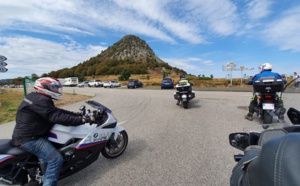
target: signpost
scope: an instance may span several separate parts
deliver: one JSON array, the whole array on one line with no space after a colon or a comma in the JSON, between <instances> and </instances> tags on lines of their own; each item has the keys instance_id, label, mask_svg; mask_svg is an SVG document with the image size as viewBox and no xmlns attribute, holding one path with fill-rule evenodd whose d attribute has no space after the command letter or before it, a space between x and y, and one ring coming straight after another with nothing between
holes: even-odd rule
<instances>
[{"instance_id":1,"label":"signpost","mask_svg":"<svg viewBox=\"0 0 300 186\"><path fill-rule=\"evenodd\" d=\"M8 69L4 67L8 64L7 63L3 61L5 61L8 59L4 56L0 55L0 72L4 72L8 71Z\"/></svg>"},{"instance_id":2,"label":"signpost","mask_svg":"<svg viewBox=\"0 0 300 186\"><path fill-rule=\"evenodd\" d=\"M6 61L8 59L4 56L0 55L0 61Z\"/></svg>"},{"instance_id":3,"label":"signpost","mask_svg":"<svg viewBox=\"0 0 300 186\"><path fill-rule=\"evenodd\" d=\"M2 61L0 61L0 66L6 66L8 64L6 62Z\"/></svg>"},{"instance_id":4,"label":"signpost","mask_svg":"<svg viewBox=\"0 0 300 186\"><path fill-rule=\"evenodd\" d=\"M0 72L6 72L8 69L5 68L0 66Z\"/></svg>"},{"instance_id":5,"label":"signpost","mask_svg":"<svg viewBox=\"0 0 300 186\"><path fill-rule=\"evenodd\" d=\"M231 82L230 84L232 87L232 71L241 71L241 86L242 84L243 71L246 70L252 70L255 68L249 68L242 66L239 67L241 68L237 68L237 65L233 62L229 62L231 63L228 63L224 65L223 66L223 71L229 71L231 72L230 75L230 82Z\"/></svg>"}]
</instances>

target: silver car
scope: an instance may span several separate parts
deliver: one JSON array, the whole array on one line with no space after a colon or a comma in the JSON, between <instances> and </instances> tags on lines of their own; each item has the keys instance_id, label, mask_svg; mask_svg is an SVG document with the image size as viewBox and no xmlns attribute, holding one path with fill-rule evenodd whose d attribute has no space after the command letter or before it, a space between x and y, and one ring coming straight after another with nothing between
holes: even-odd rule
<instances>
[{"instance_id":1,"label":"silver car","mask_svg":"<svg viewBox=\"0 0 300 186\"><path fill-rule=\"evenodd\" d=\"M81 83L77 85L77 86L81 88L82 87L88 87L89 86L89 82L87 81L85 81Z\"/></svg>"},{"instance_id":2,"label":"silver car","mask_svg":"<svg viewBox=\"0 0 300 186\"><path fill-rule=\"evenodd\" d=\"M105 88L110 87L108 88L117 87L121 87L121 84L119 82L115 81L106 81L108 82L104 82L103 87Z\"/></svg>"}]
</instances>

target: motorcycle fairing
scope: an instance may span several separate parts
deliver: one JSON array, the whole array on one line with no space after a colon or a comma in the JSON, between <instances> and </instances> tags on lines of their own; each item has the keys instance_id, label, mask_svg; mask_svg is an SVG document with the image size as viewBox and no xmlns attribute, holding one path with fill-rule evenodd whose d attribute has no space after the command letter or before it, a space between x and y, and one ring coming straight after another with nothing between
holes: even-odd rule
<instances>
[{"instance_id":1,"label":"motorcycle fairing","mask_svg":"<svg viewBox=\"0 0 300 186\"><path fill-rule=\"evenodd\" d=\"M113 132L115 130L111 129L107 129L99 128L99 130L93 131L90 134L80 141L80 142L76 147L76 149L81 149L86 148L97 145L104 143L106 143Z\"/></svg>"},{"instance_id":2,"label":"motorcycle fairing","mask_svg":"<svg viewBox=\"0 0 300 186\"><path fill-rule=\"evenodd\" d=\"M75 138L81 139L86 137L87 135L93 131L98 130L96 129L102 130L102 128L110 127L111 126L112 128L116 125L112 125L112 124L117 122L117 120L113 117L111 113L107 113L108 118L107 119L104 123L99 126L94 124L91 125L88 123L82 125L76 126L66 126L58 124L55 124L51 130L48 136L48 140L49 140L56 143L63 144L67 143L70 139Z\"/></svg>"},{"instance_id":3,"label":"motorcycle fairing","mask_svg":"<svg viewBox=\"0 0 300 186\"><path fill-rule=\"evenodd\" d=\"M0 163L1 163L7 160L15 157L16 156L10 155L0 155Z\"/></svg>"},{"instance_id":4,"label":"motorcycle fairing","mask_svg":"<svg viewBox=\"0 0 300 186\"><path fill-rule=\"evenodd\" d=\"M87 123L82 125L76 126L66 126L58 124L55 124L51 130L48 136L48 140L49 140L56 143L63 144L67 143L70 139L75 138L83 138L90 132L94 130L95 130L96 126L95 125L91 125Z\"/></svg>"},{"instance_id":5,"label":"motorcycle fairing","mask_svg":"<svg viewBox=\"0 0 300 186\"><path fill-rule=\"evenodd\" d=\"M87 148L91 148L89 147L96 146L101 144L105 144L108 140L105 140L96 142L81 144L81 143L76 146L76 150L81 150Z\"/></svg>"}]
</instances>

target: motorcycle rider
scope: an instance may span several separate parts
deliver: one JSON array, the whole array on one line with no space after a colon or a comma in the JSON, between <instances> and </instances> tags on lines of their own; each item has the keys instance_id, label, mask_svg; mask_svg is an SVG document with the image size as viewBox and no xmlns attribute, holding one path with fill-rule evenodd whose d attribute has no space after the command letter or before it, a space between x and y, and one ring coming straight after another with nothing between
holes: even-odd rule
<instances>
[{"instance_id":1,"label":"motorcycle rider","mask_svg":"<svg viewBox=\"0 0 300 186\"><path fill-rule=\"evenodd\" d=\"M182 85L189 83L190 82L186 79L184 74L182 74L181 73L180 78L178 82L179 85L183 84ZM180 99L178 99L176 104L179 105L180 105Z\"/></svg>"},{"instance_id":2,"label":"motorcycle rider","mask_svg":"<svg viewBox=\"0 0 300 186\"><path fill-rule=\"evenodd\" d=\"M91 117L82 116L80 113L76 113L55 107L53 100L59 100L62 95L62 86L58 79L50 77L44 77L36 80L34 86L35 92L29 93L22 101L17 111L16 118L16 123L12 137L12 145L19 147L23 150L34 155L47 164L46 170L44 174L43 186L56 186L58 181L61 168L63 164L63 158L59 151L47 140L48 134L53 125L57 123L68 126L77 126L88 122L93 123L95 119Z\"/></svg>"},{"instance_id":3,"label":"motorcycle rider","mask_svg":"<svg viewBox=\"0 0 300 186\"><path fill-rule=\"evenodd\" d=\"M263 77L274 77L277 79L282 79L282 78L278 73L272 72L272 64L268 63L264 63L259 66L260 73L255 75L251 80L249 80L247 84L252 85L254 84L252 83ZM253 96L250 101L248 108L248 112L246 116L245 115L245 119L247 119L251 121L253 120L253 114L257 109L257 96L255 92L253 92ZM283 108L283 101L279 98L277 96L277 103L279 106L277 110L276 109L276 114L281 115L282 115L282 112L285 112ZM283 79L284 83L286 83L286 80Z\"/></svg>"}]
</instances>

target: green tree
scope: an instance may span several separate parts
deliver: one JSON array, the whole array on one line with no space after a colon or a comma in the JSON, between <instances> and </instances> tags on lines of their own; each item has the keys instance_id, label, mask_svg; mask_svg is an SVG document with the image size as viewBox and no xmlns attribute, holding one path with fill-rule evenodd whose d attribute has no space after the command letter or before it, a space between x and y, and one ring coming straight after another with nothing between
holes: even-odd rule
<instances>
[{"instance_id":1,"label":"green tree","mask_svg":"<svg viewBox=\"0 0 300 186\"><path fill-rule=\"evenodd\" d=\"M31 75L31 79L37 80L39 77L37 74L34 73Z\"/></svg>"},{"instance_id":2,"label":"green tree","mask_svg":"<svg viewBox=\"0 0 300 186\"><path fill-rule=\"evenodd\" d=\"M120 80L118 81L121 81L128 80L131 75L130 71L127 69L123 69L118 79Z\"/></svg>"},{"instance_id":3,"label":"green tree","mask_svg":"<svg viewBox=\"0 0 300 186\"><path fill-rule=\"evenodd\" d=\"M17 85L22 85L22 79L24 78L20 77L16 77L18 78L12 79L12 82L10 83Z\"/></svg>"}]
</instances>

